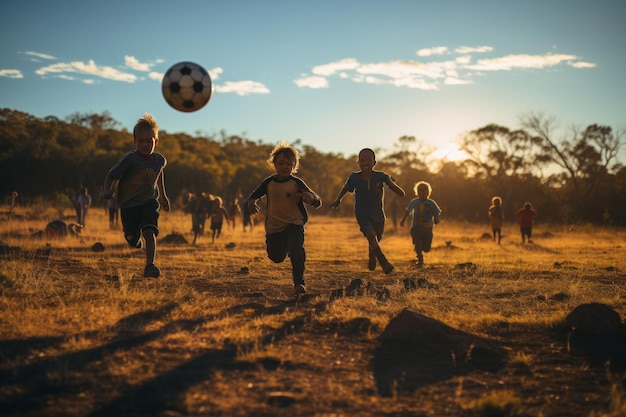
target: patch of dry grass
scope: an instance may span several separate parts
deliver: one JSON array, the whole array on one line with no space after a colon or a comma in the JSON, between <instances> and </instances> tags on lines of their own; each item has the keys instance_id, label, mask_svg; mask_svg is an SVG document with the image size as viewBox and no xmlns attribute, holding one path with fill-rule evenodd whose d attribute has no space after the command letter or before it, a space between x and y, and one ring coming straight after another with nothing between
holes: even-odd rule
<instances>
[{"instance_id":1,"label":"patch of dry grass","mask_svg":"<svg viewBox=\"0 0 626 417\"><path fill-rule=\"evenodd\" d=\"M551 333L574 307L587 302L604 302L625 317L626 232L616 229L536 227L534 245L521 245L515 224L506 225L501 246L480 237L489 231L489 226L444 222L436 227L432 251L425 256L426 268L416 269L408 229L394 230L389 226L381 245L396 269L391 275L368 271L366 242L354 220L312 215L306 234L308 294L295 302L289 263L273 264L266 258L262 223L252 231L225 229L214 245L206 234L195 244L163 244L165 236L178 232L191 242L190 218L180 212L162 213L157 260L163 275L156 281L142 278L144 252L126 247L120 230L110 230L103 211L92 208L81 240L46 241L29 237L49 221L45 212L32 213L20 208L12 218L3 216L0 225L0 407L5 415L368 415L579 415L615 415L623 406L623 379L568 353L566 344ZM510 351L505 369L491 373L482 371L437 378L408 391L400 378L391 398L378 392L379 375L371 367L378 336L391 318L407 307L457 328L499 341ZM371 290L352 295L341 291L357 278L371 284ZM97 241L106 246L104 253L90 250Z\"/></svg>"}]
</instances>

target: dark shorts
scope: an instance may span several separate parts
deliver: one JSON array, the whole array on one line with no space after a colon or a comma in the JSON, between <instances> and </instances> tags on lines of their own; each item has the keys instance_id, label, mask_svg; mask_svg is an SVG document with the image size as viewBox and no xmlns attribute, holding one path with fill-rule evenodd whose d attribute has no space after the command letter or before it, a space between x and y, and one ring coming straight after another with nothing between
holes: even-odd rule
<instances>
[{"instance_id":1,"label":"dark shorts","mask_svg":"<svg viewBox=\"0 0 626 417\"><path fill-rule=\"evenodd\" d=\"M429 227L412 226L411 231L412 241L416 248L416 250L427 252L430 251L433 239L433 229Z\"/></svg>"},{"instance_id":2,"label":"dark shorts","mask_svg":"<svg viewBox=\"0 0 626 417\"><path fill-rule=\"evenodd\" d=\"M520 231L522 236L528 236L529 238L532 237L532 227L520 227Z\"/></svg>"},{"instance_id":3,"label":"dark shorts","mask_svg":"<svg viewBox=\"0 0 626 417\"><path fill-rule=\"evenodd\" d=\"M223 221L215 221L211 220L211 224L210 226L211 230L222 231Z\"/></svg>"},{"instance_id":4,"label":"dark shorts","mask_svg":"<svg viewBox=\"0 0 626 417\"><path fill-rule=\"evenodd\" d=\"M159 210L159 205L156 200L143 205L127 208L122 208L120 211L122 224L125 238L129 245L133 247L137 246L143 231L148 229L152 230L155 236L158 236L159 232L158 226Z\"/></svg>"},{"instance_id":5,"label":"dark shorts","mask_svg":"<svg viewBox=\"0 0 626 417\"><path fill-rule=\"evenodd\" d=\"M384 232L385 221L377 222L373 221L369 218L363 217L357 217L357 222L359 225L361 232L365 235L367 230L374 230L378 240L381 240Z\"/></svg>"}]
</instances>

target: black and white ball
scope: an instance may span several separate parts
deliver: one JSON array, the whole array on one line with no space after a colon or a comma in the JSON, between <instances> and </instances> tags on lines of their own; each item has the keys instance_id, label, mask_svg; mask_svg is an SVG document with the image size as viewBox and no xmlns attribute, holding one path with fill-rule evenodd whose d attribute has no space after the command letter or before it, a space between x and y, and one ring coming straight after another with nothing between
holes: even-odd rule
<instances>
[{"instance_id":1,"label":"black and white ball","mask_svg":"<svg viewBox=\"0 0 626 417\"><path fill-rule=\"evenodd\" d=\"M179 62L168 69L163 78L162 83L162 94L168 104L173 108L182 112L193 112L198 110L205 106L211 98L213 91L213 84L209 73L201 66L192 62Z\"/></svg>"}]
</instances>

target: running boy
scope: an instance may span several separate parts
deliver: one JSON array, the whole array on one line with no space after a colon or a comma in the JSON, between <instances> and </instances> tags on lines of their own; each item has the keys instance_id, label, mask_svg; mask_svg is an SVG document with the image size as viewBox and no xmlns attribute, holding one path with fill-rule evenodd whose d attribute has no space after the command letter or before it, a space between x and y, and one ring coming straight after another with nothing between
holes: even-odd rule
<instances>
[{"instance_id":1,"label":"running boy","mask_svg":"<svg viewBox=\"0 0 626 417\"><path fill-rule=\"evenodd\" d=\"M432 190L431 186L428 182L420 181L414 185L414 192L417 197L410 201L403 217L399 224L403 226L407 217L412 214L411 235L418 261L416 267L423 267L424 263L423 251L425 253L430 252L433 238L433 225L438 223L441 210L435 201L430 198Z\"/></svg>"},{"instance_id":2,"label":"running boy","mask_svg":"<svg viewBox=\"0 0 626 417\"><path fill-rule=\"evenodd\" d=\"M265 221L266 237L266 248L269 259L276 263L282 263L288 253L291 260L294 287L296 295L306 292L304 276L306 255L304 247L304 226L308 219L305 203L318 209L322 204L320 197L309 188L303 180L293 175L299 169L299 153L296 148L281 141L271 152L267 161L275 169L276 173L264 179L261 184L249 195L247 211L254 214L259 213L260 209L256 201L266 195L266 217Z\"/></svg>"},{"instance_id":3,"label":"running boy","mask_svg":"<svg viewBox=\"0 0 626 417\"><path fill-rule=\"evenodd\" d=\"M501 242L501 230L503 223L503 211L501 206L502 202L501 197L495 196L492 199L492 203L488 209L488 214L490 218L492 227L493 241L496 241L496 237L499 245Z\"/></svg>"},{"instance_id":4,"label":"running boy","mask_svg":"<svg viewBox=\"0 0 626 417\"><path fill-rule=\"evenodd\" d=\"M224 220L225 218L228 223L230 223L231 219L227 211L223 205L223 201L221 197L216 196L213 201L213 206L212 210L210 214L211 221L210 226L212 233L212 243L214 243L216 238L220 237Z\"/></svg>"},{"instance_id":5,"label":"running boy","mask_svg":"<svg viewBox=\"0 0 626 417\"><path fill-rule=\"evenodd\" d=\"M330 207L336 209L347 192L355 192L355 215L361 231L367 239L369 251L368 267L371 271L375 270L377 259L386 275L395 268L386 258L379 244L384 232L385 216L383 205L385 184L396 194L402 197L406 194L403 189L395 183L394 179L385 172L372 170L376 164L375 153L371 148L364 148L359 152L358 161L360 171L351 173L342 189Z\"/></svg>"},{"instance_id":6,"label":"running boy","mask_svg":"<svg viewBox=\"0 0 626 417\"><path fill-rule=\"evenodd\" d=\"M163 171L167 163L164 156L154 151L159 141L158 136L158 124L151 114L145 113L143 117L138 120L133 130L133 139L136 149L125 154L109 171L105 179L104 188L104 199L116 198L121 211L121 218L125 239L131 247L141 248L145 245L146 265L144 269L144 278L156 278L160 276L160 270L154 263L156 251L156 238L159 234L158 221L160 207L169 212L170 203L165 190Z\"/></svg>"}]
</instances>

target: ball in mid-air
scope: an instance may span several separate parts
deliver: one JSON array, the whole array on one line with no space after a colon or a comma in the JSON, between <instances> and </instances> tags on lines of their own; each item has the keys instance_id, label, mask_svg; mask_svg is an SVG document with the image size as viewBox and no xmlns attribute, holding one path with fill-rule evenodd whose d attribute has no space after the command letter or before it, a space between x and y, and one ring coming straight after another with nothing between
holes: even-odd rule
<instances>
[{"instance_id":1,"label":"ball in mid-air","mask_svg":"<svg viewBox=\"0 0 626 417\"><path fill-rule=\"evenodd\" d=\"M213 84L209 73L201 66L192 62L179 62L168 69L164 75L162 81L162 94L168 104L173 108L182 112L193 112L199 110L207 104L213 93Z\"/></svg>"}]
</instances>

